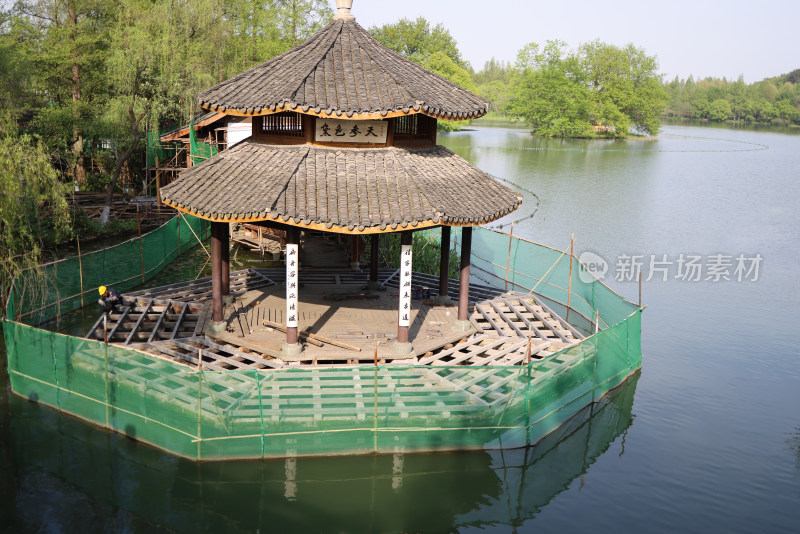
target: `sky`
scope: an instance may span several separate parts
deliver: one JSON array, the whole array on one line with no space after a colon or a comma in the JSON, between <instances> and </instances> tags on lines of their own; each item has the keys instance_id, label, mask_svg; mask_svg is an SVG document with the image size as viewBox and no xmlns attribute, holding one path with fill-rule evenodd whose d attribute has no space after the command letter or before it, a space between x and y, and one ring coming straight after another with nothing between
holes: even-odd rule
<instances>
[{"instance_id":1,"label":"sky","mask_svg":"<svg viewBox=\"0 0 800 534\"><path fill-rule=\"evenodd\" d=\"M547 40L558 39L567 42L571 49L594 39L621 46L631 43L658 59L661 73L669 80L693 75L695 79L709 77L735 79L742 75L748 84L800 68L800 33L797 22L800 18L800 0L743 1L739 0L674 0L658 2L623 0L551 0L547 2L526 0L354 0L352 13L363 27L393 23L404 17L413 19L423 15L431 23L443 23L457 42L464 57L478 71L491 57L513 62L519 49L529 42L544 44Z\"/></svg>"}]
</instances>

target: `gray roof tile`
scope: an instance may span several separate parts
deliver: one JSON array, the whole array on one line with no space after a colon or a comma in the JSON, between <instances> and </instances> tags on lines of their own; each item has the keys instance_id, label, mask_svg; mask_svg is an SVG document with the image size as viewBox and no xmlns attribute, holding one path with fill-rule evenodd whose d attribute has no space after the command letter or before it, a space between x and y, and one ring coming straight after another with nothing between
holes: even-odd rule
<instances>
[{"instance_id":1,"label":"gray roof tile","mask_svg":"<svg viewBox=\"0 0 800 534\"><path fill-rule=\"evenodd\" d=\"M353 20L335 20L307 41L291 50L200 93L197 98L201 106L215 111L253 114L264 110L289 109L348 116L379 113L383 116L399 110L404 112L419 111L438 118L466 119L480 116L488 112L489 102L394 52L382 45Z\"/></svg>"},{"instance_id":2,"label":"gray roof tile","mask_svg":"<svg viewBox=\"0 0 800 534\"><path fill-rule=\"evenodd\" d=\"M281 146L247 140L181 173L177 180L161 189L162 199L165 203L208 218L266 218L350 229L381 228L423 224L481 224L497 219L518 208L521 202L520 196L459 156L440 146L417 149L390 148L334 148L309 145Z\"/></svg>"}]
</instances>

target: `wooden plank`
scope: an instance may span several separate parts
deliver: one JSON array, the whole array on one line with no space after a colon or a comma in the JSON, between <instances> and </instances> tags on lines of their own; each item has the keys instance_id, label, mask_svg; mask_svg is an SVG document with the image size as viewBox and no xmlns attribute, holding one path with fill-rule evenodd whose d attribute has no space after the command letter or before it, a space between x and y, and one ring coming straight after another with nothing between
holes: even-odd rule
<instances>
[{"instance_id":1,"label":"wooden plank","mask_svg":"<svg viewBox=\"0 0 800 534\"><path fill-rule=\"evenodd\" d=\"M577 339L583 339L586 337L565 320L557 314L548 306L540 299L539 299L534 295L532 294L528 297L533 299L535 303L557 320L566 329L571 332L573 336Z\"/></svg>"},{"instance_id":2,"label":"wooden plank","mask_svg":"<svg viewBox=\"0 0 800 534\"><path fill-rule=\"evenodd\" d=\"M173 342L167 341L160 341L162 342L152 343L147 346L152 349L167 355L178 361L182 361L187 362L196 367L199 360L190 353L181 353L170 348L165 344ZM217 365L212 362L203 362L203 367L219 371L225 371L228 369Z\"/></svg>"},{"instance_id":3,"label":"wooden plank","mask_svg":"<svg viewBox=\"0 0 800 534\"><path fill-rule=\"evenodd\" d=\"M441 359L433 361L431 365L436 366L454 366L465 360L470 359L488 350L506 342L504 339L498 339L496 338L489 341L488 345L472 344L464 344L461 349L456 351L452 360L445 362L441 361ZM466 348L466 352L462 351Z\"/></svg>"},{"instance_id":4,"label":"wooden plank","mask_svg":"<svg viewBox=\"0 0 800 534\"><path fill-rule=\"evenodd\" d=\"M182 309L173 329L169 339L174 340L177 334L184 317L189 306L188 304L184 304Z\"/></svg>"},{"instance_id":5,"label":"wooden plank","mask_svg":"<svg viewBox=\"0 0 800 534\"><path fill-rule=\"evenodd\" d=\"M286 365L280 360L267 360L255 354L244 353L236 350L235 348L215 343L209 340L209 337L225 343L238 345L249 350L257 350L265 354L278 358L281 351L270 350L265 347L261 348L258 343L254 342L241 341L233 342L227 339L217 336L208 336L203 342L208 346L217 350L224 350L232 353L236 353L242 357L272 368L280 368ZM251 345L258 347L254 349Z\"/></svg>"},{"instance_id":6,"label":"wooden plank","mask_svg":"<svg viewBox=\"0 0 800 534\"><path fill-rule=\"evenodd\" d=\"M527 341L517 341L511 342L505 341L503 347L499 349L491 348L496 350L488 351L488 350L483 353L487 355L483 358L476 358L468 365L473 366L483 366L500 359L507 354L527 345Z\"/></svg>"},{"instance_id":7,"label":"wooden plank","mask_svg":"<svg viewBox=\"0 0 800 534\"><path fill-rule=\"evenodd\" d=\"M143 320L149 311L152 306L152 300L147 303L147 305L129 334L124 344L128 346L134 335L137 332L141 325Z\"/></svg>"},{"instance_id":8,"label":"wooden plank","mask_svg":"<svg viewBox=\"0 0 800 534\"><path fill-rule=\"evenodd\" d=\"M130 306L126 306L123 311L120 318L109 334L107 339L110 341L113 339L114 335L119 327L123 322L129 311Z\"/></svg>"},{"instance_id":9,"label":"wooden plank","mask_svg":"<svg viewBox=\"0 0 800 534\"><path fill-rule=\"evenodd\" d=\"M443 350L428 357L420 358L418 363L421 365L427 365L435 361L444 357L449 356L456 352L465 348L479 343L490 338L484 334L478 334L476 337L462 344L457 344L451 348Z\"/></svg>"},{"instance_id":10,"label":"wooden plank","mask_svg":"<svg viewBox=\"0 0 800 534\"><path fill-rule=\"evenodd\" d=\"M85 337L88 339L91 339L91 337L102 323L107 314L104 312L94 324L87 333Z\"/></svg>"},{"instance_id":11,"label":"wooden plank","mask_svg":"<svg viewBox=\"0 0 800 534\"><path fill-rule=\"evenodd\" d=\"M169 307L165 306L163 310L159 316L153 329L146 343L152 343L154 338L159 331L160 326L164 319L167 313Z\"/></svg>"},{"instance_id":12,"label":"wooden plank","mask_svg":"<svg viewBox=\"0 0 800 534\"><path fill-rule=\"evenodd\" d=\"M500 336L505 337L509 337L499 326L489 315L482 307L479 303L475 303L475 308L481 315L496 331Z\"/></svg>"},{"instance_id":13,"label":"wooden plank","mask_svg":"<svg viewBox=\"0 0 800 534\"><path fill-rule=\"evenodd\" d=\"M227 364L239 370L247 369L249 367L247 364L233 358L215 352L206 346L204 349L204 355L212 358L219 362ZM179 348L191 351L198 351L200 347L193 346L188 343L189 340L171 340L170 343ZM224 347L223 351L237 356L242 353L230 347ZM193 341L202 344L199 341ZM207 361L202 364L205 365Z\"/></svg>"},{"instance_id":14,"label":"wooden plank","mask_svg":"<svg viewBox=\"0 0 800 534\"><path fill-rule=\"evenodd\" d=\"M503 297L501 300L507 305L509 309L515 313L526 325L528 329L535 333L536 337L547 340L547 336L540 330L517 309L507 298Z\"/></svg>"},{"instance_id":15,"label":"wooden plank","mask_svg":"<svg viewBox=\"0 0 800 534\"><path fill-rule=\"evenodd\" d=\"M522 331L511 319L508 314L500 310L499 306L494 302L496 301L492 300L488 303L494 310L504 321L507 324L516 332L519 337L527 337Z\"/></svg>"},{"instance_id":16,"label":"wooden plank","mask_svg":"<svg viewBox=\"0 0 800 534\"><path fill-rule=\"evenodd\" d=\"M560 330L551 326L550 324L532 305L522 298L519 299L520 304L524 307L539 320L550 330L558 337L564 342L568 344L572 342L567 338L563 334Z\"/></svg>"},{"instance_id":17,"label":"wooden plank","mask_svg":"<svg viewBox=\"0 0 800 534\"><path fill-rule=\"evenodd\" d=\"M308 342L319 347L323 347L324 343L316 338L315 334L311 334L306 331L302 331L297 335L301 338L305 338L307 342ZM263 324L270 327L285 333L287 328L278 323L267 320L263 320Z\"/></svg>"},{"instance_id":18,"label":"wooden plank","mask_svg":"<svg viewBox=\"0 0 800 534\"><path fill-rule=\"evenodd\" d=\"M400 269L397 269L388 277L383 280L379 285L384 286L398 276ZM411 275L413 279L413 277L415 273Z\"/></svg>"},{"instance_id":19,"label":"wooden plank","mask_svg":"<svg viewBox=\"0 0 800 534\"><path fill-rule=\"evenodd\" d=\"M195 337L201 334L205 324L207 320L207 317L211 309L210 304L206 303L208 304L204 304L203 308L199 315L192 335Z\"/></svg>"}]
</instances>

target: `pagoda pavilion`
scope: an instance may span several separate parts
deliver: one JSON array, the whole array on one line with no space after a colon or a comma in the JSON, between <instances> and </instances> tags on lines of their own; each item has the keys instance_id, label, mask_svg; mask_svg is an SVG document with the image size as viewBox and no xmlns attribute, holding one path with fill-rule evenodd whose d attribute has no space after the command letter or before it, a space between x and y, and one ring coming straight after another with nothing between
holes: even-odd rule
<instances>
[{"instance_id":1,"label":"pagoda pavilion","mask_svg":"<svg viewBox=\"0 0 800 534\"><path fill-rule=\"evenodd\" d=\"M338 12L331 23L307 41L289 51L200 93L197 100L204 110L240 117L252 117L252 137L180 173L175 181L161 189L162 202L182 212L212 221L212 304L210 331L225 329L224 302L230 299L229 250L229 223L244 222L286 231L286 303L284 356L295 356L303 351L298 335L298 312L303 305L299 276L301 232L318 231L371 238L370 284L377 285L379 235L400 232L401 246L396 340L392 350L399 356L414 352L410 337L412 232L441 226L441 262L437 303L449 303L447 271L452 226L462 227L461 260L457 314L453 327L468 330L468 300L472 227L498 219L520 207L522 197L452 152L436 144L437 120L463 120L480 117L488 111L489 102L387 49L356 23L350 12L352 0L337 0Z\"/></svg>"}]
</instances>

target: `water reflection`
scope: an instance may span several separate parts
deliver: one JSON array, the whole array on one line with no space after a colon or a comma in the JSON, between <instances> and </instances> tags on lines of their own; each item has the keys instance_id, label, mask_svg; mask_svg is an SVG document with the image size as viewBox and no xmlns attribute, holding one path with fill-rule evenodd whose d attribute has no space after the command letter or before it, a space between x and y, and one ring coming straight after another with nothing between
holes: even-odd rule
<instances>
[{"instance_id":1,"label":"water reflection","mask_svg":"<svg viewBox=\"0 0 800 534\"><path fill-rule=\"evenodd\" d=\"M586 409L533 448L486 452L285 459L280 461L197 463L179 459L119 436L103 432L44 407L14 397L8 398L10 418L1 426L6 467L1 475L4 499L0 507L0 515L9 517L3 524L15 531L87 531L264 532L383 532L387 531L446 532L465 527L500 525L516 526L531 518L578 477L632 424L631 410L638 374L597 405Z\"/></svg>"}]
</instances>

